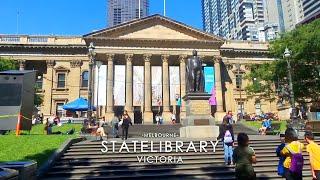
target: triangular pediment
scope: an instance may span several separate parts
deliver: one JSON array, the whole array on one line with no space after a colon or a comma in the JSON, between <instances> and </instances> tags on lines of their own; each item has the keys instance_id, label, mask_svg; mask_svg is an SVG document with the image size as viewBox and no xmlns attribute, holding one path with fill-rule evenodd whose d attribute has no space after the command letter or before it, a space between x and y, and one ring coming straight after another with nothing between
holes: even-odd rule
<instances>
[{"instance_id":1,"label":"triangular pediment","mask_svg":"<svg viewBox=\"0 0 320 180\"><path fill-rule=\"evenodd\" d=\"M166 40L194 40L219 41L223 41L223 39L212 34L207 33L182 23L178 22L166 17L159 15L149 16L144 18L138 19L131 21L109 28L104 29L91 33L84 35L84 38L100 38L123 39L133 39Z\"/></svg>"}]
</instances>

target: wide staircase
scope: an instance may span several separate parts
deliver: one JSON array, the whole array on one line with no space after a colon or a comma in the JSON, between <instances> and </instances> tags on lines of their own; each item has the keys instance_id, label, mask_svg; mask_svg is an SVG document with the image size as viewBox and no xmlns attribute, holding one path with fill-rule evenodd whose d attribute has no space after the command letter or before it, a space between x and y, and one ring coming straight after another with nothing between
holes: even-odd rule
<instances>
[{"instance_id":1,"label":"wide staircase","mask_svg":"<svg viewBox=\"0 0 320 180\"><path fill-rule=\"evenodd\" d=\"M164 179L168 180L175 179L221 179L230 180L235 179L234 172L234 167L226 166L224 162L222 144L219 143L214 153L211 145L207 147L208 152L182 152L177 152L166 153L154 152L140 153L140 143L137 144L137 153L132 152L134 138L126 141L131 151L129 153L124 150L120 153L119 152L111 153L113 152L101 153L102 148L101 141L85 141L73 144L45 175L40 179L56 179L121 179ZM274 151L279 143L278 137L274 136L262 136L250 135L250 146L254 148L258 162L254 166L258 179L281 179L277 174L277 169L278 159ZM138 162L137 156L181 156L183 164L151 164ZM309 157L304 152L305 162L303 176L307 180L312 179L311 177ZM123 142L117 138L116 149L118 151ZM160 139L154 140L154 148L158 147ZM196 149L199 150L199 141L194 140ZM188 145L190 140L183 139L184 144ZM112 148L110 143L108 146L109 152ZM187 146L183 146L183 150L187 150ZM150 146L144 149L150 150ZM144 139L150 141L153 139ZM172 141L177 141L180 139L176 139Z\"/></svg>"}]
</instances>

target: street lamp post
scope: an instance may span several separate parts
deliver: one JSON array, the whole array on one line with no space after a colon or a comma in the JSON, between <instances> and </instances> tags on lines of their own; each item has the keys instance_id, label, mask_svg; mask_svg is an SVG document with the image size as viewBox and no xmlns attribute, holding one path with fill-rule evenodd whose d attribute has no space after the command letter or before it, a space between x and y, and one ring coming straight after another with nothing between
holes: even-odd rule
<instances>
[{"instance_id":1,"label":"street lamp post","mask_svg":"<svg viewBox=\"0 0 320 180\"><path fill-rule=\"evenodd\" d=\"M289 90L290 104L292 109L291 116L290 118L292 122L296 119L296 112L295 103L293 87L292 77L291 72L291 68L290 59L289 59L291 55L289 50L290 49L286 48L284 54L284 58L287 62L288 75L289 85Z\"/></svg>"},{"instance_id":2,"label":"street lamp post","mask_svg":"<svg viewBox=\"0 0 320 180\"><path fill-rule=\"evenodd\" d=\"M240 102L239 100L240 104L240 114L239 119L242 120L243 118L243 109L242 94L242 76L240 76L241 78L239 83L239 87L240 95L239 93L240 97ZM238 77L240 74L241 65L240 64L236 64L237 71Z\"/></svg>"},{"instance_id":3,"label":"street lamp post","mask_svg":"<svg viewBox=\"0 0 320 180\"><path fill-rule=\"evenodd\" d=\"M93 79L93 68L95 60L95 48L93 42L91 42L89 46L88 54L89 56L89 63L88 80L88 107L87 116L88 120L92 121L92 97L93 91L92 93Z\"/></svg>"},{"instance_id":4,"label":"street lamp post","mask_svg":"<svg viewBox=\"0 0 320 180\"><path fill-rule=\"evenodd\" d=\"M103 63L100 61L96 61L96 65L98 69L97 74L97 118L99 118L100 114L99 99L99 81L100 67L101 67Z\"/></svg>"}]
</instances>

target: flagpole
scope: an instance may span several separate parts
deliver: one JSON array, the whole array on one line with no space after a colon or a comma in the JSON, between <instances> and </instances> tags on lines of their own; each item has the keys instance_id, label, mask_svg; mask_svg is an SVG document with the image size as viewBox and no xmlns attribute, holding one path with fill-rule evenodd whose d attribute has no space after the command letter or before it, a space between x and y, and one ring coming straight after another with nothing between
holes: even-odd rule
<instances>
[{"instance_id":1,"label":"flagpole","mask_svg":"<svg viewBox=\"0 0 320 180\"><path fill-rule=\"evenodd\" d=\"M164 0L164 16L166 16L166 0Z\"/></svg>"}]
</instances>

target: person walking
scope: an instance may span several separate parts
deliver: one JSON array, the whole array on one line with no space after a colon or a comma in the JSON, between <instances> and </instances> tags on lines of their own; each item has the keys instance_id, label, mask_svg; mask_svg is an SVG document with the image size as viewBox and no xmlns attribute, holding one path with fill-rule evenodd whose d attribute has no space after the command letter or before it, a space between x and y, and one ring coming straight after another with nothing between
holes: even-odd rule
<instances>
[{"instance_id":1,"label":"person walking","mask_svg":"<svg viewBox=\"0 0 320 180\"><path fill-rule=\"evenodd\" d=\"M126 110L125 113L124 113L122 121L123 121L122 124L122 140L127 140L128 134L129 125L133 126L132 125L132 122L130 117L127 112Z\"/></svg>"},{"instance_id":2,"label":"person walking","mask_svg":"<svg viewBox=\"0 0 320 180\"><path fill-rule=\"evenodd\" d=\"M285 170L284 175L287 180L302 180L302 176L303 162L304 160L302 155L302 151L304 147L304 144L299 142L298 140L298 136L293 128L287 128L285 132L285 141L287 145L281 150L281 154L285 159L283 165L284 163L284 168Z\"/></svg>"},{"instance_id":3,"label":"person walking","mask_svg":"<svg viewBox=\"0 0 320 180\"><path fill-rule=\"evenodd\" d=\"M285 136L284 134L280 134L280 138L281 144L277 147L276 152L277 156L279 157L278 168L278 175L282 177L284 177L284 168L283 164L285 159L282 155L281 157L281 152L282 150L285 146Z\"/></svg>"},{"instance_id":4,"label":"person walking","mask_svg":"<svg viewBox=\"0 0 320 180\"><path fill-rule=\"evenodd\" d=\"M252 147L249 147L249 138L247 134L245 133L239 133L237 137L238 146L234 149L233 158L236 165L235 170L236 179L239 180L254 180L256 179L256 175L254 171L253 165L251 164L256 163L256 156L254 151Z\"/></svg>"},{"instance_id":5,"label":"person walking","mask_svg":"<svg viewBox=\"0 0 320 180\"><path fill-rule=\"evenodd\" d=\"M313 131L306 131L305 134L305 140L307 143L306 150L309 154L310 163L312 174L314 180L320 180L320 146L314 142L314 136L312 132Z\"/></svg>"},{"instance_id":6,"label":"person walking","mask_svg":"<svg viewBox=\"0 0 320 180\"><path fill-rule=\"evenodd\" d=\"M118 133L119 127L119 119L117 115L114 115L113 119L111 121L112 130L112 134L114 138L118 138L119 137Z\"/></svg>"},{"instance_id":7,"label":"person walking","mask_svg":"<svg viewBox=\"0 0 320 180\"><path fill-rule=\"evenodd\" d=\"M234 137L233 128L231 124L227 124L229 123L225 120L221 125L219 129L219 135L217 139L221 140L223 143L224 150L224 154L225 164L228 165L233 165L233 153ZM230 162L229 164L229 160L230 158Z\"/></svg>"}]
</instances>

